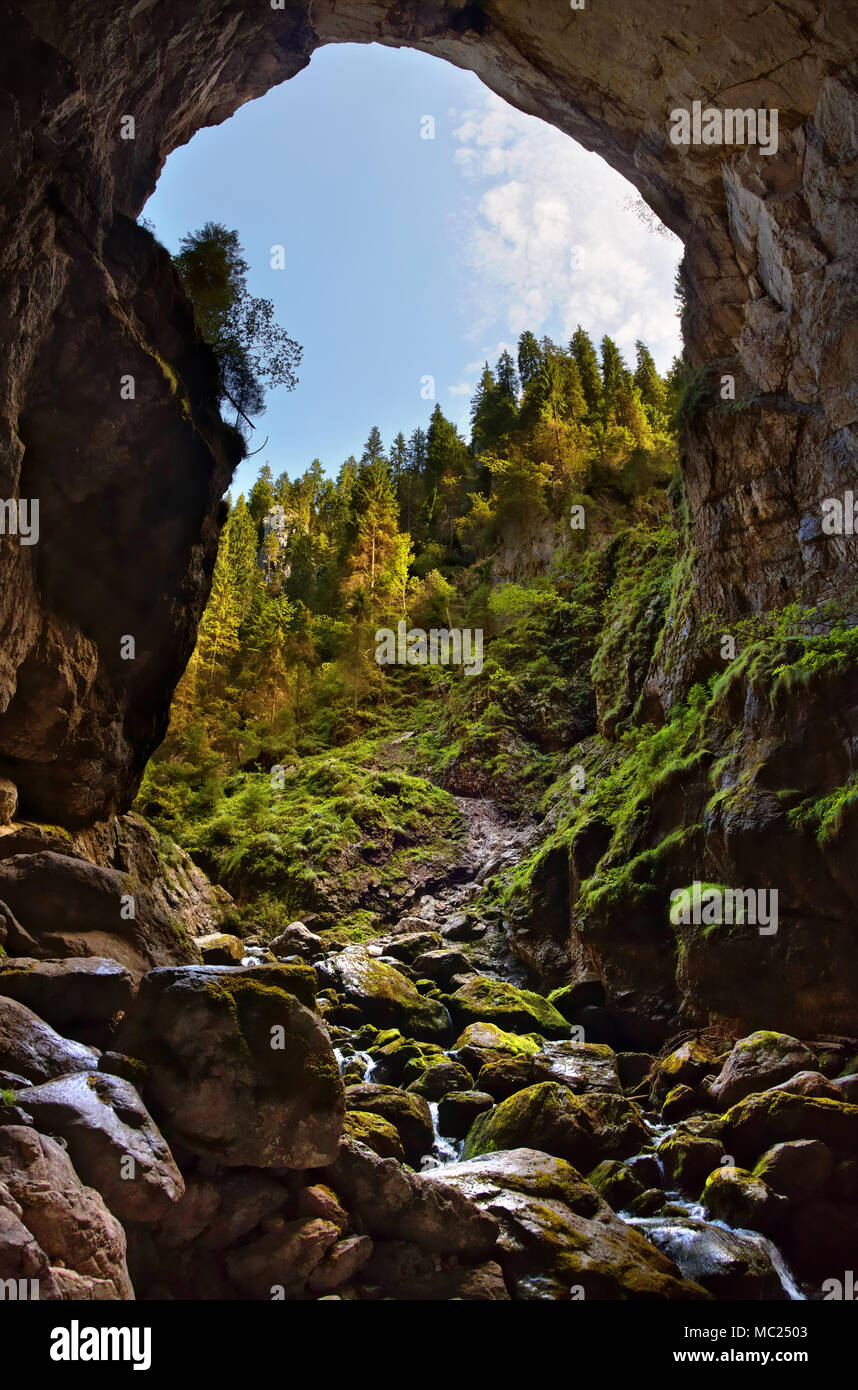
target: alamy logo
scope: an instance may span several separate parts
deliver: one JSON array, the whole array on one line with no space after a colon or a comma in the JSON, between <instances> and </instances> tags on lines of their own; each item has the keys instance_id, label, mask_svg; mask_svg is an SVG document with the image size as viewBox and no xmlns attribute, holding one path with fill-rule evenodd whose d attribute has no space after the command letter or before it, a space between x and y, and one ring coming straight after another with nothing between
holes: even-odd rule
<instances>
[{"instance_id":1,"label":"alamy logo","mask_svg":"<svg viewBox=\"0 0 858 1390\"><path fill-rule=\"evenodd\" d=\"M0 1279L0 1301L39 1301L39 1279L10 1279Z\"/></svg>"},{"instance_id":2,"label":"alamy logo","mask_svg":"<svg viewBox=\"0 0 858 1390\"><path fill-rule=\"evenodd\" d=\"M12 498L7 500L0 499L0 535L18 536L21 544L29 546L39 542L39 499L18 499Z\"/></svg>"},{"instance_id":3,"label":"alamy logo","mask_svg":"<svg viewBox=\"0 0 858 1390\"><path fill-rule=\"evenodd\" d=\"M826 498L821 503L822 519L821 531L826 535L858 535L858 502L852 489L847 489L842 499L836 498Z\"/></svg>"},{"instance_id":4,"label":"alamy logo","mask_svg":"<svg viewBox=\"0 0 858 1390\"><path fill-rule=\"evenodd\" d=\"M376 649L375 660L380 665L394 664L403 665L463 665L466 675L480 675L483 665L483 629L430 629L428 633L420 628L407 629L406 621L402 620L398 623L396 632L389 628L378 629L375 634Z\"/></svg>"},{"instance_id":5,"label":"alamy logo","mask_svg":"<svg viewBox=\"0 0 858 1390\"><path fill-rule=\"evenodd\" d=\"M833 1278L825 1280L822 1285L823 1301L858 1301L858 1286L855 1281L855 1276L852 1270L846 1270L843 1279Z\"/></svg>"},{"instance_id":6,"label":"alamy logo","mask_svg":"<svg viewBox=\"0 0 858 1390\"><path fill-rule=\"evenodd\" d=\"M670 894L670 920L673 925L689 925L746 924L758 926L760 935L774 935L778 928L778 890L732 889L696 881L689 887L672 890Z\"/></svg>"},{"instance_id":7,"label":"alamy logo","mask_svg":"<svg viewBox=\"0 0 858 1390\"><path fill-rule=\"evenodd\" d=\"M695 100L690 108L676 108L670 112L670 140L673 145L758 145L761 154L768 156L776 153L778 146L778 109L703 108L700 100Z\"/></svg>"},{"instance_id":8,"label":"alamy logo","mask_svg":"<svg viewBox=\"0 0 858 1390\"><path fill-rule=\"evenodd\" d=\"M151 1369L151 1328L106 1327L80 1326L79 1320L73 1319L69 1327L54 1327L51 1332L50 1356L53 1361L66 1362L129 1361L133 1363L133 1371Z\"/></svg>"}]
</instances>

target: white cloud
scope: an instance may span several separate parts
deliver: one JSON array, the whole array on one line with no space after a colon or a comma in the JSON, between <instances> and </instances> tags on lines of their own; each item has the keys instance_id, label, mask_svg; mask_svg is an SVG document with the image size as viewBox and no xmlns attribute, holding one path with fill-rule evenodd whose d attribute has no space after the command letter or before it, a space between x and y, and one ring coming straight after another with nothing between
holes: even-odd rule
<instances>
[{"instance_id":1,"label":"white cloud","mask_svg":"<svg viewBox=\"0 0 858 1390\"><path fill-rule=\"evenodd\" d=\"M515 339L525 328L566 340L581 322L596 340L608 332L631 359L637 337L646 341L663 371L681 347L674 297L674 277L683 247L674 235L653 230L658 225L629 184L603 161L543 122L518 112L490 93L482 108L464 111L454 133L458 144L453 159L472 193L474 184L480 198L468 197L457 219L468 271L467 311L471 319L471 337L483 339L505 333Z\"/></svg>"}]
</instances>

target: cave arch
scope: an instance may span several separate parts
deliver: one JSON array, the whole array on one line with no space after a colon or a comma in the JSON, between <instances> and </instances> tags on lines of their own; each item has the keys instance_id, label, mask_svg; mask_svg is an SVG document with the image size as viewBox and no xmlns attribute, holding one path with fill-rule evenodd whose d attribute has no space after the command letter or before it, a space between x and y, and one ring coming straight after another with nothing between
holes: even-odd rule
<instances>
[{"instance_id":1,"label":"cave arch","mask_svg":"<svg viewBox=\"0 0 858 1390\"><path fill-rule=\"evenodd\" d=\"M44 0L2 1L5 105L11 117L2 147L3 215L0 308L9 345L0 380L0 496L40 499L40 544L0 543L0 773L16 781L24 811L62 824L84 824L128 805L149 754L163 736L173 688L189 656L214 564L222 496L241 446L216 413L212 358L200 343L166 255L134 221L170 151L301 69L322 44L349 41L412 46L471 69L508 102L555 125L618 168L685 244L686 340L691 363L712 380L732 375L739 410L699 412L685 422L683 448L696 608L732 616L797 597L850 596L852 544L823 545L818 520L820 499L840 491L858 455L858 250L854 188L858 133L855 69L858 5L736 1L726 14L706 0L674 4L595 0L576 10L558 0L488 0L484 5L380 0L193 0L147 0L119 9L91 0L61 9ZM778 153L670 143L669 112L694 102L780 111ZM694 673L696 658L687 622L668 639L648 683L652 710L664 709ZM120 399L119 372L135 379L134 400ZM135 660L124 658L129 634L135 638Z\"/></svg>"}]
</instances>

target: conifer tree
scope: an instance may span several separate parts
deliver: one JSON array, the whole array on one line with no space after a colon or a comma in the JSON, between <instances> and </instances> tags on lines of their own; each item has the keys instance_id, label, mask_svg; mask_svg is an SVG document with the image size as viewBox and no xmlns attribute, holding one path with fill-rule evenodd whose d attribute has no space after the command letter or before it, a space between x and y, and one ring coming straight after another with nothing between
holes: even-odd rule
<instances>
[{"instance_id":1,"label":"conifer tree","mask_svg":"<svg viewBox=\"0 0 858 1390\"><path fill-rule=\"evenodd\" d=\"M570 353L578 369L588 415L594 417L598 410L602 393L602 380L597 355L591 339L579 323L570 342Z\"/></svg>"}]
</instances>

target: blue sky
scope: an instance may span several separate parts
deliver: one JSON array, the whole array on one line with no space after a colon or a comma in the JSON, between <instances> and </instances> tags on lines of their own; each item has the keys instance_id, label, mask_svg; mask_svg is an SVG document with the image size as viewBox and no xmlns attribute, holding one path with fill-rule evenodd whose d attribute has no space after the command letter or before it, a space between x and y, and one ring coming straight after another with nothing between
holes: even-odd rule
<instances>
[{"instance_id":1,"label":"blue sky","mask_svg":"<svg viewBox=\"0 0 858 1390\"><path fill-rule=\"evenodd\" d=\"M273 299L278 320L305 347L298 388L271 392L250 448L270 437L264 452L238 469L232 493L248 488L263 461L296 477L317 455L332 474L351 452L358 455L373 423L386 441L427 422L435 400L423 397L429 375L442 408L468 434L469 397L486 357L490 362L526 328L565 341L580 320L596 340L608 331L628 354L641 336L664 370L680 347L672 285L682 246L642 206L634 189L599 159L552 128L505 105L472 74L416 51L341 44L320 49L303 72L173 153L144 212L164 244L174 252L182 235L212 219L237 229L248 261L250 292ZM285 269L271 269L271 247L285 246Z\"/></svg>"}]
</instances>

